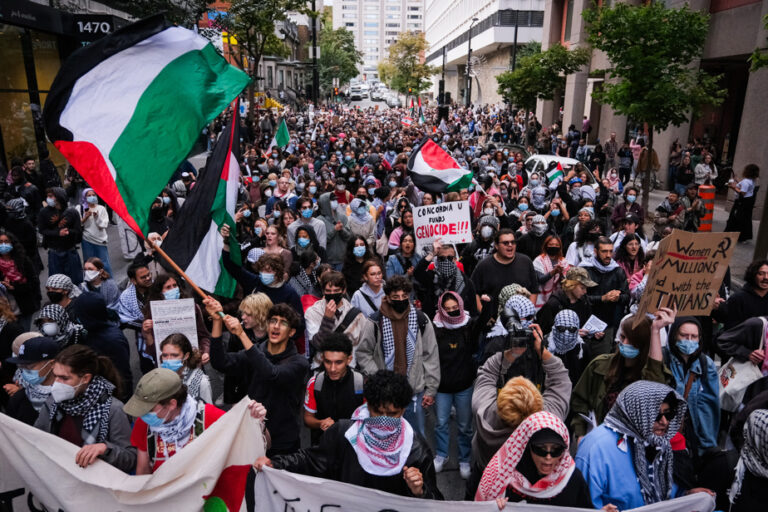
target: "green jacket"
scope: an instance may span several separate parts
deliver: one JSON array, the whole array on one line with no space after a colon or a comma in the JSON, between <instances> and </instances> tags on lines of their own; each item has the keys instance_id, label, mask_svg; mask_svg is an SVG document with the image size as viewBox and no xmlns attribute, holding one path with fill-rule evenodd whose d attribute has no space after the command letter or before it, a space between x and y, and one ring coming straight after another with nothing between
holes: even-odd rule
<instances>
[{"instance_id":1,"label":"green jacket","mask_svg":"<svg viewBox=\"0 0 768 512\"><path fill-rule=\"evenodd\" d=\"M608 411L605 407L604 398L607 392L605 377L613 357L617 357L617 353L600 355L594 358L585 369L581 377L573 389L570 406L573 416L571 422L571 427L576 438L588 434L588 422L580 414L589 417L590 411L594 411L595 420L598 425L602 423ZM649 358L642 373L642 379L666 384L672 377L670 370L664 366L662 362Z\"/></svg>"}]
</instances>

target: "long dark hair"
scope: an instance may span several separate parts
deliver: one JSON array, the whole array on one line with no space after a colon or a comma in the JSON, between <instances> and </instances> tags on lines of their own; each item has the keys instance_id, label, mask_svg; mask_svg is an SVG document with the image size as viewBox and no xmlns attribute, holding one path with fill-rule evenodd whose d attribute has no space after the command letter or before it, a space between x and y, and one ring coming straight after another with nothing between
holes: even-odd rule
<instances>
[{"instance_id":1,"label":"long dark hair","mask_svg":"<svg viewBox=\"0 0 768 512\"><path fill-rule=\"evenodd\" d=\"M4 235L8 237L12 246L11 257L18 271L25 275L25 264L28 259L23 246L16 235L4 228L0 228L0 236ZM24 275L24 277L28 278L31 276Z\"/></svg>"},{"instance_id":2,"label":"long dark hair","mask_svg":"<svg viewBox=\"0 0 768 512\"><path fill-rule=\"evenodd\" d=\"M183 354L189 354L189 356L185 362L185 366L191 369L197 368L201 366L201 355L198 349L192 347L191 343L185 335L180 333L174 333L165 338L160 344L161 352L163 346L170 344L179 348Z\"/></svg>"},{"instance_id":3,"label":"long dark hair","mask_svg":"<svg viewBox=\"0 0 768 512\"><path fill-rule=\"evenodd\" d=\"M631 345L640 350L640 352L636 359L637 363L630 367L625 366L626 359L618 352L618 345L616 351L610 361L608 370L605 377L606 385L606 389L611 390L615 385L620 383L624 387L629 384L641 379L643 370L647 363L650 346L651 320L645 316L635 327L634 324L634 315L625 318L619 326L620 332L623 331L625 336Z\"/></svg>"},{"instance_id":4,"label":"long dark hair","mask_svg":"<svg viewBox=\"0 0 768 512\"><path fill-rule=\"evenodd\" d=\"M644 250L643 252L641 237L637 234L628 234L623 239L616 251L614 259L620 263L631 263L632 261L626 247L632 241L637 241L640 246L634 261L636 266L642 266L644 259Z\"/></svg>"},{"instance_id":5,"label":"long dark hair","mask_svg":"<svg viewBox=\"0 0 768 512\"><path fill-rule=\"evenodd\" d=\"M374 256L364 236L358 235L354 235L347 243L344 260L344 267L349 268L358 264L356 258L353 253L356 241L361 240L365 243L366 252L363 257L363 261L370 259L374 259Z\"/></svg>"},{"instance_id":6,"label":"long dark hair","mask_svg":"<svg viewBox=\"0 0 768 512\"><path fill-rule=\"evenodd\" d=\"M162 291L163 286L171 279L175 280L180 290L180 298L188 298L184 283L180 277L174 274L160 273L155 279L150 288L148 301L157 300L164 300L165 298Z\"/></svg>"},{"instance_id":7,"label":"long dark hair","mask_svg":"<svg viewBox=\"0 0 768 512\"><path fill-rule=\"evenodd\" d=\"M76 344L63 349L55 358L55 362L70 367L71 371L78 376L82 376L86 374L103 377L115 385L116 389L113 394L116 396L122 396L122 380L117 370L111 360L106 356L100 355L92 349L84 345Z\"/></svg>"},{"instance_id":8,"label":"long dark hair","mask_svg":"<svg viewBox=\"0 0 768 512\"><path fill-rule=\"evenodd\" d=\"M600 224L596 220L591 219L582 226L580 226L575 238L578 247L582 247L586 242L591 242L596 245L600 234L596 233L592 233L593 230L600 227Z\"/></svg>"}]
</instances>

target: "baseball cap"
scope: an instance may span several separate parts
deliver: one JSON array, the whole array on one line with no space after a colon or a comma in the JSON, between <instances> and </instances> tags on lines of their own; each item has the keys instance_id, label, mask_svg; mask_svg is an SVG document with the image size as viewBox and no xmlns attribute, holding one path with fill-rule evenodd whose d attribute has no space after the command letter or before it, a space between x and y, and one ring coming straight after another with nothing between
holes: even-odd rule
<instances>
[{"instance_id":1,"label":"baseball cap","mask_svg":"<svg viewBox=\"0 0 768 512\"><path fill-rule=\"evenodd\" d=\"M638 216L634 214L630 213L628 213L623 219L625 223L629 223L640 224L640 220Z\"/></svg>"},{"instance_id":2,"label":"baseball cap","mask_svg":"<svg viewBox=\"0 0 768 512\"><path fill-rule=\"evenodd\" d=\"M124 412L129 415L135 417L140 417L150 412L158 403L175 395L182 388L182 383L181 379L177 373L171 370L163 368L156 368L143 376L138 383L133 395L123 407Z\"/></svg>"},{"instance_id":3,"label":"baseball cap","mask_svg":"<svg viewBox=\"0 0 768 512\"><path fill-rule=\"evenodd\" d=\"M588 288L596 286L598 284L590 279L586 269L582 267L575 267L568 270L566 274L566 279L576 281Z\"/></svg>"},{"instance_id":4,"label":"baseball cap","mask_svg":"<svg viewBox=\"0 0 768 512\"><path fill-rule=\"evenodd\" d=\"M6 362L13 364L30 364L54 358L58 354L60 349L58 344L51 338L40 336L25 340L19 347L17 356L6 359Z\"/></svg>"}]
</instances>

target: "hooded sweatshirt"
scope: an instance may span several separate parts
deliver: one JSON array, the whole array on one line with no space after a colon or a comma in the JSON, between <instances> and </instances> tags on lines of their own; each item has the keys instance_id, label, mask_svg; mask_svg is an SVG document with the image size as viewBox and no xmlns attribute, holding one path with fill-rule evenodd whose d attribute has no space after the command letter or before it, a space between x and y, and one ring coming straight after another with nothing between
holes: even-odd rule
<instances>
[{"instance_id":1,"label":"hooded sweatshirt","mask_svg":"<svg viewBox=\"0 0 768 512\"><path fill-rule=\"evenodd\" d=\"M63 188L53 187L52 192L58 203L57 207L45 206L38 215L38 228L43 237L43 246L48 249L63 251L74 250L82 238L82 228L80 216L74 208L67 208L68 201L66 193ZM60 231L66 227L69 231L67 235L61 236Z\"/></svg>"},{"instance_id":2,"label":"hooded sweatshirt","mask_svg":"<svg viewBox=\"0 0 768 512\"><path fill-rule=\"evenodd\" d=\"M328 192L321 195L318 200L320 215L319 219L324 223L326 235L326 260L329 264L334 265L342 264L344 260L347 243L351 236L346 215L338 211L332 211L330 204L332 193ZM343 227L339 232L335 228L336 222L341 222Z\"/></svg>"}]
</instances>

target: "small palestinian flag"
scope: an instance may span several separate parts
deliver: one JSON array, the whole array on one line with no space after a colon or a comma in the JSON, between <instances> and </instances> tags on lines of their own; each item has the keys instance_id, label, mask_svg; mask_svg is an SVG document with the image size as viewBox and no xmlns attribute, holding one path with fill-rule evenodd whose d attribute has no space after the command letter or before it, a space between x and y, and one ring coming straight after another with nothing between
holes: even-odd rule
<instances>
[{"instance_id":1,"label":"small palestinian flag","mask_svg":"<svg viewBox=\"0 0 768 512\"><path fill-rule=\"evenodd\" d=\"M406 127L410 127L412 125L413 121L414 120L410 117L406 116L401 119L401 124Z\"/></svg>"},{"instance_id":2,"label":"small palestinian flag","mask_svg":"<svg viewBox=\"0 0 768 512\"><path fill-rule=\"evenodd\" d=\"M425 138L423 142L413 150L408 162L408 167L412 181L420 190L435 193L442 193L461 190L468 187L472 180L472 172L461 167L455 160L430 138Z\"/></svg>"},{"instance_id":3,"label":"small palestinian flag","mask_svg":"<svg viewBox=\"0 0 768 512\"><path fill-rule=\"evenodd\" d=\"M425 123L425 118L421 102L421 99L419 95L418 100L419 120L419 124L421 125Z\"/></svg>"},{"instance_id":4,"label":"small palestinian flag","mask_svg":"<svg viewBox=\"0 0 768 512\"><path fill-rule=\"evenodd\" d=\"M290 140L290 135L284 118L278 127L276 132L271 141L267 151L269 152L276 146L282 149L283 147L287 146Z\"/></svg>"},{"instance_id":5,"label":"small palestinian flag","mask_svg":"<svg viewBox=\"0 0 768 512\"><path fill-rule=\"evenodd\" d=\"M167 233L162 246L166 252L200 288L211 293L231 298L235 293L236 282L224 267L221 257L224 240L219 231L222 225L226 224L234 229L234 221L240 174L239 127L240 123L235 104L232 121L225 127L214 148L212 155L178 214L178 220ZM241 262L240 248L235 236L229 236L230 259L239 266Z\"/></svg>"},{"instance_id":6,"label":"small palestinian flag","mask_svg":"<svg viewBox=\"0 0 768 512\"><path fill-rule=\"evenodd\" d=\"M547 173L547 177L549 184L554 184L556 180L558 184L563 178L564 174L563 169L561 163L558 162L556 168L554 168Z\"/></svg>"},{"instance_id":7,"label":"small palestinian flag","mask_svg":"<svg viewBox=\"0 0 768 512\"><path fill-rule=\"evenodd\" d=\"M55 78L47 99L43 115L45 130L50 140L101 198L137 233L148 235L148 218L151 205L193 146L205 125L221 113L249 83L248 75L225 62L210 42L191 31L166 23L160 14L131 24L75 52L64 64Z\"/></svg>"}]
</instances>

